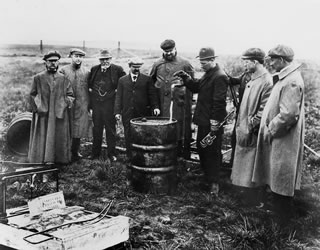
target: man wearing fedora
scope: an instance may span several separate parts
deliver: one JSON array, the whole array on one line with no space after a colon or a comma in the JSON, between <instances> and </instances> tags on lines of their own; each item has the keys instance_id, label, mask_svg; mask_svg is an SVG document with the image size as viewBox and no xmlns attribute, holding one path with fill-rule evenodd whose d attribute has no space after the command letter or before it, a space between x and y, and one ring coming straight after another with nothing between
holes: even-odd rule
<instances>
[{"instance_id":1,"label":"man wearing fedora","mask_svg":"<svg viewBox=\"0 0 320 250\"><path fill-rule=\"evenodd\" d=\"M58 72L59 62L61 56L58 51L50 51L42 57L45 62L46 70L36 75L33 81L30 92L30 103L33 115L31 124L30 139L28 157L29 161L33 163L55 163L66 164L71 162L71 129L69 119L69 110L72 106L74 100L72 87L68 78Z\"/></svg>"},{"instance_id":2,"label":"man wearing fedora","mask_svg":"<svg viewBox=\"0 0 320 250\"><path fill-rule=\"evenodd\" d=\"M130 122L131 119L139 117L143 117L160 114L159 103L156 89L154 86L152 79L148 76L140 72L140 68L143 64L143 61L137 57L130 59L128 63L130 70L129 74L121 78L120 78L117 90L116 97L114 113L117 120L120 120L122 115L122 120L124 128L125 139L126 145L126 150L128 161L130 161L131 157L131 151Z\"/></svg>"},{"instance_id":3,"label":"man wearing fedora","mask_svg":"<svg viewBox=\"0 0 320 250\"><path fill-rule=\"evenodd\" d=\"M72 161L78 160L83 156L79 153L80 143L80 138L87 137L89 120L88 109L89 101L88 84L87 82L88 78L89 70L82 65L82 62L85 55L85 52L80 49L76 48L71 48L69 56L71 59L71 64L65 66L60 69L60 72L66 76L70 80L73 90L75 99L74 104L71 110L72 132L72 147L71 145Z\"/></svg>"},{"instance_id":4,"label":"man wearing fedora","mask_svg":"<svg viewBox=\"0 0 320 250\"><path fill-rule=\"evenodd\" d=\"M163 51L162 57L153 64L150 74L157 88L160 102L160 115L163 117L170 117L170 109L171 101L173 101L172 112L172 117L178 121L178 154L187 159L191 158L190 157L191 129L191 121L192 93L184 87L174 88L175 84L180 84L180 80L173 76L174 72L179 70L183 70L193 77L194 71L192 66L189 61L177 55L177 51L175 41L167 39L162 42L160 46Z\"/></svg>"},{"instance_id":5,"label":"man wearing fedora","mask_svg":"<svg viewBox=\"0 0 320 250\"><path fill-rule=\"evenodd\" d=\"M253 172L252 181L259 185L268 185L272 192L274 201L275 211L279 216L281 223L286 223L289 218L292 214L292 198L296 189L300 189L304 143L304 124L305 120L304 113L304 82L299 69L301 65L293 61L294 51L289 47L285 45L279 45L268 51L269 69L273 75L273 89L263 111L259 133L256 157Z\"/></svg>"},{"instance_id":6,"label":"man wearing fedora","mask_svg":"<svg viewBox=\"0 0 320 250\"><path fill-rule=\"evenodd\" d=\"M231 179L233 184L242 187L240 190L243 191L244 199L251 204L256 204L258 201L257 189L255 187L255 183L252 182L252 174L254 166L258 133L263 110L270 94L273 86L271 77L264 66L265 52L258 48L251 48L242 53L242 58L245 69L245 72L251 75L251 80L246 83L239 109L235 126L236 136L236 143L232 169Z\"/></svg>"},{"instance_id":7,"label":"man wearing fedora","mask_svg":"<svg viewBox=\"0 0 320 250\"><path fill-rule=\"evenodd\" d=\"M116 122L114 114L114 106L118 81L125 73L122 67L111 63L112 56L108 50L102 49L100 52L99 58L100 64L92 67L89 74L88 83L91 101L93 124L93 142L91 159L97 158L100 156L102 143L103 131L105 128L106 139L108 147L108 156L111 161L117 161L115 149L116 139Z\"/></svg>"},{"instance_id":8,"label":"man wearing fedora","mask_svg":"<svg viewBox=\"0 0 320 250\"><path fill-rule=\"evenodd\" d=\"M201 66L205 73L201 79L193 79L186 71L179 71L175 73L175 75L181 77L186 87L195 93L198 93L198 97L196 107L193 118L194 123L198 126L197 143L197 147L200 159L200 163L204 173L205 180L208 185L211 194L217 196L219 191L219 172L222 161L221 149L223 129L219 126L226 116L226 97L228 85L228 77L215 61L216 56L214 50L210 47L205 47L200 49L198 58L199 58ZM209 132L213 132L217 136L210 146L202 147L200 142Z\"/></svg>"}]
</instances>

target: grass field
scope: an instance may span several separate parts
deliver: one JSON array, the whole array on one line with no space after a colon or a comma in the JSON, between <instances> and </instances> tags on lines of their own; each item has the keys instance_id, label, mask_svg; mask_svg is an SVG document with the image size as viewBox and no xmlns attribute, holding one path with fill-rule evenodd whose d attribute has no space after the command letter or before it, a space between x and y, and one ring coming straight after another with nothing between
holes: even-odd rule
<instances>
[{"instance_id":1,"label":"grass field","mask_svg":"<svg viewBox=\"0 0 320 250\"><path fill-rule=\"evenodd\" d=\"M93 161L85 159L67 166L62 166L60 170L60 188L64 193L67 205L79 205L93 211L99 212L108 201L115 199L114 204L110 211L110 215L124 215L130 217L130 242L133 249L287 249L320 249L320 159L305 149L303 178L301 191L297 191L294 201L295 209L294 219L290 221L283 228L277 224L273 213L265 209L258 209L243 202L241 192L230 184L229 177L230 171L226 166L222 174L222 189L218 198L212 197L206 190L203 184L200 168L195 164L187 164L180 159L178 165L178 186L176 192L171 195L147 194L135 192L128 183L126 177L126 166L124 162L125 155L119 151L119 162L111 163L105 158ZM0 151L2 160L23 161L24 159L13 154L7 149L5 134L9 123L16 115L28 109L26 98L33 76L44 69L43 63L40 55L36 52L34 47L22 48L13 47L9 50L0 53L5 56L0 57L0 112L1 122ZM306 86L306 144L318 152L320 151L320 117L319 110L320 104L317 94L320 84L320 73L318 65L313 62L303 61L302 71ZM29 192L21 185L18 189L12 182L8 189L10 196L9 206L24 205ZM217 59L231 75L237 75L241 70L239 57L221 57ZM152 63L156 60L156 56L144 51L135 51L131 53L141 55L144 59L143 72L149 72ZM116 64L122 65L127 72L127 57L122 57L114 60ZM84 65L88 67L98 63L97 58L91 57L85 60ZM90 152L90 145L83 145L81 151L86 157ZM190 60L198 72L200 66L192 56ZM10 164L1 164L1 171L6 171L12 167ZM63 58L60 64L65 65L71 59ZM69 48L61 47L61 51L66 55ZM91 49L91 56L99 50Z\"/></svg>"}]
</instances>

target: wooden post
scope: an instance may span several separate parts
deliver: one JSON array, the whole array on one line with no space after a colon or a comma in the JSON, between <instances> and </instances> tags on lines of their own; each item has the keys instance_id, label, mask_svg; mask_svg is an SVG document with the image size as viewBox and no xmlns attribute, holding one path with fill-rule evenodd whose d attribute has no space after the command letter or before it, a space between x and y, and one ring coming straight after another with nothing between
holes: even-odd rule
<instances>
[{"instance_id":1,"label":"wooden post","mask_svg":"<svg viewBox=\"0 0 320 250\"><path fill-rule=\"evenodd\" d=\"M121 57L120 56L120 41L118 41L118 45L117 54L117 58Z\"/></svg>"},{"instance_id":2,"label":"wooden post","mask_svg":"<svg viewBox=\"0 0 320 250\"><path fill-rule=\"evenodd\" d=\"M40 53L43 54L43 44L41 39L40 42Z\"/></svg>"},{"instance_id":3,"label":"wooden post","mask_svg":"<svg viewBox=\"0 0 320 250\"><path fill-rule=\"evenodd\" d=\"M83 40L83 51L85 51L85 40Z\"/></svg>"}]
</instances>

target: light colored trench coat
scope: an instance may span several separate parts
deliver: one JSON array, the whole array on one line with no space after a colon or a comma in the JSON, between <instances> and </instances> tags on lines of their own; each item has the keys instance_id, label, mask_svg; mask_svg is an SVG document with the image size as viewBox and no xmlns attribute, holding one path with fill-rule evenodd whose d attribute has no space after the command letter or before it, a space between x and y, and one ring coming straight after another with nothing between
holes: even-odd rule
<instances>
[{"instance_id":1,"label":"light colored trench coat","mask_svg":"<svg viewBox=\"0 0 320 250\"><path fill-rule=\"evenodd\" d=\"M63 74L70 80L74 95L75 99L74 104L71 110L72 132L72 138L84 138L88 136L89 117L88 110L89 101L88 82L88 78L89 70L82 66L77 70L72 64L63 67L60 71Z\"/></svg>"},{"instance_id":2,"label":"light colored trench coat","mask_svg":"<svg viewBox=\"0 0 320 250\"><path fill-rule=\"evenodd\" d=\"M304 83L298 68L301 66L293 63L279 73L279 81L275 84L265 107L261 121L261 126L259 131L257 151L252 181L261 185L268 184L273 192L286 196L294 196L294 189L300 189L304 141Z\"/></svg>"},{"instance_id":3,"label":"light colored trench coat","mask_svg":"<svg viewBox=\"0 0 320 250\"><path fill-rule=\"evenodd\" d=\"M272 79L269 73L264 68L254 76L246 85L240 107L237 121L236 122L236 145L231 177L233 184L246 187L253 187L252 178L252 174L254 167L258 133L263 110L273 87Z\"/></svg>"},{"instance_id":4,"label":"light colored trench coat","mask_svg":"<svg viewBox=\"0 0 320 250\"><path fill-rule=\"evenodd\" d=\"M29 147L28 158L31 163L69 163L71 159L71 131L69 119L69 108L74 100L72 88L69 80L60 73L50 74L46 71L36 74L30 92L30 104L32 109L33 115L31 126Z\"/></svg>"}]
</instances>

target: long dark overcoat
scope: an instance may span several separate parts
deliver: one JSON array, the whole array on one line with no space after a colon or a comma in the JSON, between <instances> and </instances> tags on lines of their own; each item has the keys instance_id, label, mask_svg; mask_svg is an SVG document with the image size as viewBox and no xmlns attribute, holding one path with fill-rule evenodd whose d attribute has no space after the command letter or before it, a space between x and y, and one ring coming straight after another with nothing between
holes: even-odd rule
<instances>
[{"instance_id":1,"label":"long dark overcoat","mask_svg":"<svg viewBox=\"0 0 320 250\"><path fill-rule=\"evenodd\" d=\"M32 84L30 92L30 102L33 113L33 117L31 125L29 150L28 155L29 161L33 163L69 163L71 159L71 127L70 125L68 108L74 99L73 96L73 92L70 81L63 75L58 72L54 74L49 74L46 70L36 75Z\"/></svg>"}]
</instances>

